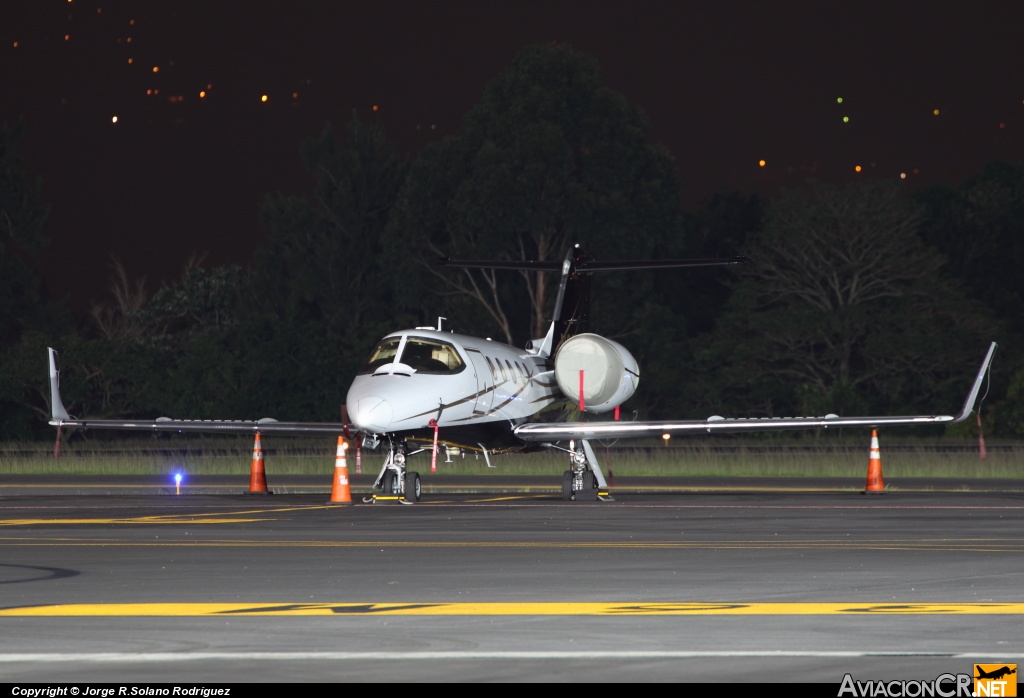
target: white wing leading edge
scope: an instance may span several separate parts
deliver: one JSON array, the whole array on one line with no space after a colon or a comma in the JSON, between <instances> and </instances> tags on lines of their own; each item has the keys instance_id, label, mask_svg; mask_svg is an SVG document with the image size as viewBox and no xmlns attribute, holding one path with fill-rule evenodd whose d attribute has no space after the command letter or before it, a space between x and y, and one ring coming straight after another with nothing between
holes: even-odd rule
<instances>
[{"instance_id":1,"label":"white wing leading edge","mask_svg":"<svg viewBox=\"0 0 1024 698\"><path fill-rule=\"evenodd\" d=\"M56 366L56 350L48 348L51 403L51 418L48 424L60 427L124 430L250 434L326 434L335 435L346 433L345 423L283 422L268 418L254 421L230 420L186 420L163 417L152 420L81 419L70 417L62 402L59 390L59 373Z\"/></svg>"},{"instance_id":2,"label":"white wing leading edge","mask_svg":"<svg viewBox=\"0 0 1024 698\"><path fill-rule=\"evenodd\" d=\"M529 442L549 442L571 440L657 437L666 434L682 434L746 432L841 428L846 427L879 427L893 425L915 425L963 422L973 411L997 345L994 341L990 346L964 405L958 415L927 415L860 417L842 417L832 414L820 417L766 418L724 418L716 415L703 420L617 422L526 423L515 428L514 433L519 439Z\"/></svg>"}]
</instances>

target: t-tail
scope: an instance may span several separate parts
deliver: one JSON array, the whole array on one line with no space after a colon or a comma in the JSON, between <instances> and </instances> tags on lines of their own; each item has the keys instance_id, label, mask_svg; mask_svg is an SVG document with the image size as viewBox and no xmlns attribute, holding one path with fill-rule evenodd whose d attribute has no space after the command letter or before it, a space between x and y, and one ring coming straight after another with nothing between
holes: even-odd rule
<instances>
[{"instance_id":1,"label":"t-tail","mask_svg":"<svg viewBox=\"0 0 1024 698\"><path fill-rule=\"evenodd\" d=\"M452 267L488 269L504 269L526 271L560 271L561 275L551 325L537 352L541 356L552 356L567 339L589 331L590 297L590 278L593 272L732 265L747 262L749 258L742 256L727 258L711 258L680 260L642 260L598 261L588 255L577 243L567 253L562 262L525 260L469 261L442 259L439 264Z\"/></svg>"}]
</instances>

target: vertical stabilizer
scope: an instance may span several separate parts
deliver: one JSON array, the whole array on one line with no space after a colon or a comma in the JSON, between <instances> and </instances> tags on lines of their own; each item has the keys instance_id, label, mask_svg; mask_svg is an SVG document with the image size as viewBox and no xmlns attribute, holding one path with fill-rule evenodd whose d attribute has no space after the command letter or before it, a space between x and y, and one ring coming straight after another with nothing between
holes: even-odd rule
<instances>
[{"instance_id":1,"label":"vertical stabilizer","mask_svg":"<svg viewBox=\"0 0 1024 698\"><path fill-rule=\"evenodd\" d=\"M566 339L589 330L590 298L591 294L590 273L583 272L580 268L581 264L591 260L578 245L574 245L568 252L562 264L559 288L554 309L552 324L541 351L541 355L552 356Z\"/></svg>"}]
</instances>

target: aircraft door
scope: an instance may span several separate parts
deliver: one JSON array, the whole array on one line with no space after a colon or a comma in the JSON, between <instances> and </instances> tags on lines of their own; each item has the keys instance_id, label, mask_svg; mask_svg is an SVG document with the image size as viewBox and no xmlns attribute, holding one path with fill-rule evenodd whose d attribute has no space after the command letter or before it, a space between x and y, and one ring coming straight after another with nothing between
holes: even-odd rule
<instances>
[{"instance_id":1,"label":"aircraft door","mask_svg":"<svg viewBox=\"0 0 1024 698\"><path fill-rule=\"evenodd\" d=\"M473 412L475 416L486 414L490 409L492 403L494 390L494 381L489 367L483 354L476 350L467 349L466 353L471 361L476 378L477 394Z\"/></svg>"}]
</instances>

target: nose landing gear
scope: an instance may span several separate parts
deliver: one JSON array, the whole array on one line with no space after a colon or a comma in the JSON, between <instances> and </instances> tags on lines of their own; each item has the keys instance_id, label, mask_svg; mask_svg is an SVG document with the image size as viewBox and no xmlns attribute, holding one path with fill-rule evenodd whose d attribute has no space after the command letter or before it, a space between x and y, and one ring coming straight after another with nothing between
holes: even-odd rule
<instances>
[{"instance_id":1,"label":"nose landing gear","mask_svg":"<svg viewBox=\"0 0 1024 698\"><path fill-rule=\"evenodd\" d=\"M419 472L407 471L406 464L408 456L406 442L397 443L391 442L382 468L373 486L374 491L380 490L379 494L375 492L369 497L363 499L365 503L393 501L411 504L420 501L422 490Z\"/></svg>"}]
</instances>

